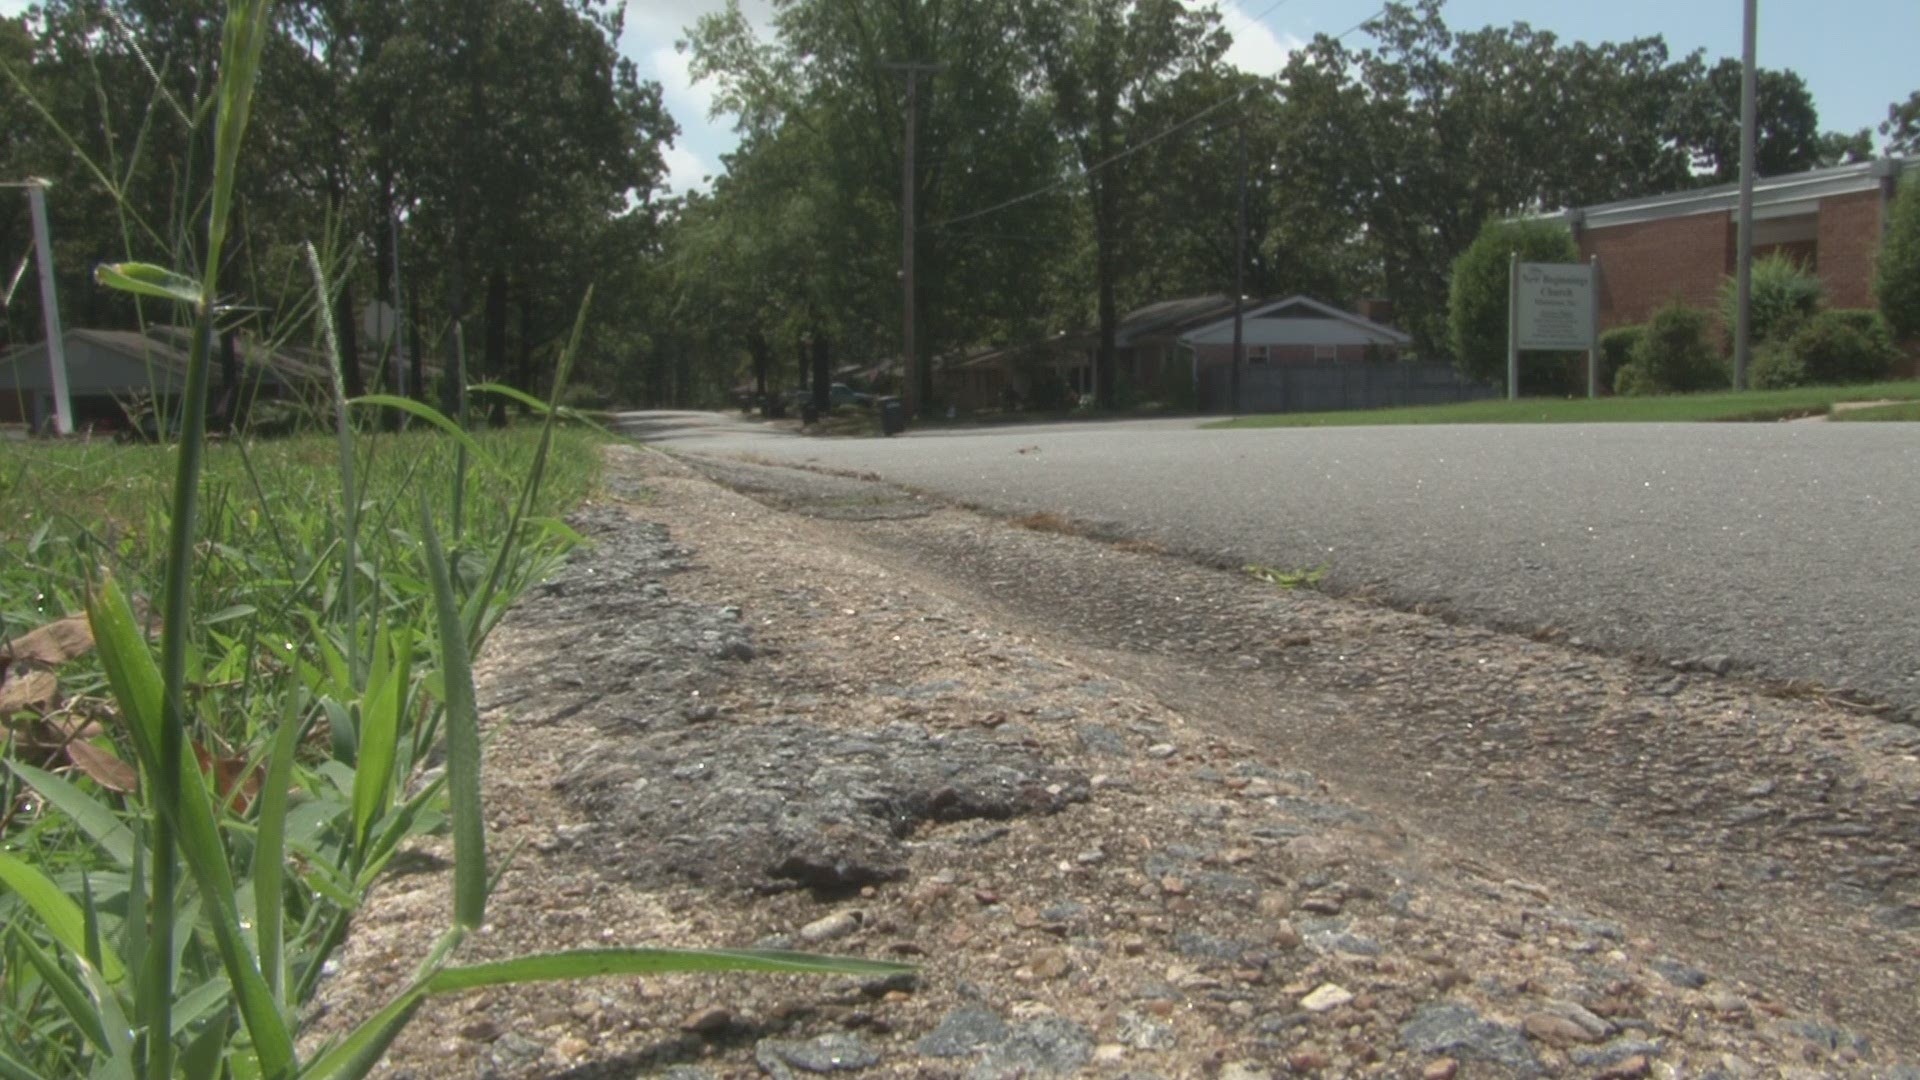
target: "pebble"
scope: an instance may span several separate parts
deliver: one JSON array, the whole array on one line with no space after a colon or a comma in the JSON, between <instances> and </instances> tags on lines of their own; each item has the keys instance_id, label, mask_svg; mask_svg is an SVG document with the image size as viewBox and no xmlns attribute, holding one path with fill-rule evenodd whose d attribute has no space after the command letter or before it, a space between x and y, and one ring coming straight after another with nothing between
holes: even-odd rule
<instances>
[{"instance_id":1,"label":"pebble","mask_svg":"<svg viewBox=\"0 0 1920 1080\"><path fill-rule=\"evenodd\" d=\"M733 1014L726 1008L715 1006L693 1012L681 1022L680 1029L687 1032L705 1035L717 1034L727 1029L733 1023Z\"/></svg>"},{"instance_id":2,"label":"pebble","mask_svg":"<svg viewBox=\"0 0 1920 1080\"><path fill-rule=\"evenodd\" d=\"M1299 1003L1301 1007L1311 1012L1322 1013L1350 1003L1355 999L1353 994L1337 984L1328 983L1322 985L1302 998Z\"/></svg>"},{"instance_id":3,"label":"pebble","mask_svg":"<svg viewBox=\"0 0 1920 1080\"><path fill-rule=\"evenodd\" d=\"M1067 953L1061 949L1046 949L1036 954L1029 965L1034 974L1042 978L1050 979L1062 977L1069 971L1071 966Z\"/></svg>"},{"instance_id":4,"label":"pebble","mask_svg":"<svg viewBox=\"0 0 1920 1080\"><path fill-rule=\"evenodd\" d=\"M1177 751L1177 747L1170 743L1160 743L1149 746L1146 752L1149 756L1158 760L1165 760L1171 758Z\"/></svg>"},{"instance_id":5,"label":"pebble","mask_svg":"<svg viewBox=\"0 0 1920 1080\"><path fill-rule=\"evenodd\" d=\"M1527 1035L1554 1047L1563 1047L1578 1043L1587 1043L1596 1041L1598 1037L1576 1022L1561 1016L1543 1012L1527 1014L1522 1023L1522 1028Z\"/></svg>"},{"instance_id":6,"label":"pebble","mask_svg":"<svg viewBox=\"0 0 1920 1080\"><path fill-rule=\"evenodd\" d=\"M856 911L844 911L831 914L812 922L801 928L798 934L801 940L810 944L819 944L848 936L858 930L861 924L861 914Z\"/></svg>"},{"instance_id":7,"label":"pebble","mask_svg":"<svg viewBox=\"0 0 1920 1080\"><path fill-rule=\"evenodd\" d=\"M1422 1070L1422 1080L1453 1080L1458 1070L1458 1062L1451 1058L1441 1058L1428 1063Z\"/></svg>"}]
</instances>

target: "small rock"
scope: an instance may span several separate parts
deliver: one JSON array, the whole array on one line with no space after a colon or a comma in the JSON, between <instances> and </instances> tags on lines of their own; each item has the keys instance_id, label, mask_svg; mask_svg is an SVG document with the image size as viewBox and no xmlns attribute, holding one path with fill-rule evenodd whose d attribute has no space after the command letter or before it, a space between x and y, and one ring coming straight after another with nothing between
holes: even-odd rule
<instances>
[{"instance_id":1,"label":"small rock","mask_svg":"<svg viewBox=\"0 0 1920 1080\"><path fill-rule=\"evenodd\" d=\"M1170 743L1160 743L1147 747L1147 755L1158 760L1165 760L1174 756L1177 752L1177 747Z\"/></svg>"},{"instance_id":2,"label":"small rock","mask_svg":"<svg viewBox=\"0 0 1920 1080\"><path fill-rule=\"evenodd\" d=\"M1272 1080L1272 1073L1251 1061L1227 1063L1219 1074L1219 1080Z\"/></svg>"},{"instance_id":3,"label":"small rock","mask_svg":"<svg viewBox=\"0 0 1920 1080\"><path fill-rule=\"evenodd\" d=\"M1302 1008L1310 1012L1323 1013L1352 1002L1355 995L1336 984L1329 983L1322 985L1302 998L1299 1003Z\"/></svg>"},{"instance_id":4,"label":"small rock","mask_svg":"<svg viewBox=\"0 0 1920 1080\"><path fill-rule=\"evenodd\" d=\"M1616 1065L1606 1069L1597 1074L1597 1080L1637 1080L1650 1074L1651 1066L1649 1059L1644 1055L1633 1055Z\"/></svg>"},{"instance_id":5,"label":"small rock","mask_svg":"<svg viewBox=\"0 0 1920 1080\"><path fill-rule=\"evenodd\" d=\"M1458 1062L1450 1058L1441 1058L1428 1063L1422 1070L1422 1080L1453 1080L1458 1070Z\"/></svg>"},{"instance_id":6,"label":"small rock","mask_svg":"<svg viewBox=\"0 0 1920 1080\"><path fill-rule=\"evenodd\" d=\"M1330 916L1340 914L1343 909L1343 900L1338 895L1330 894L1317 894L1306 897L1300 904L1301 909L1312 913Z\"/></svg>"},{"instance_id":7,"label":"small rock","mask_svg":"<svg viewBox=\"0 0 1920 1080\"><path fill-rule=\"evenodd\" d=\"M1315 1050L1301 1050L1289 1055L1288 1060L1289 1069L1296 1073L1310 1073L1325 1068L1331 1060L1325 1053Z\"/></svg>"},{"instance_id":8,"label":"small rock","mask_svg":"<svg viewBox=\"0 0 1920 1080\"><path fill-rule=\"evenodd\" d=\"M856 1036L844 1033L833 1033L807 1041L763 1040L756 1047L756 1061L768 1073L778 1076L787 1071L784 1066L820 1074L869 1068L880 1061L880 1057Z\"/></svg>"},{"instance_id":9,"label":"small rock","mask_svg":"<svg viewBox=\"0 0 1920 1080\"><path fill-rule=\"evenodd\" d=\"M959 1057L968 1055L983 1047L1004 1041L1010 1034L1009 1026L999 1015L981 1006L969 1005L954 1010L946 1015L935 1029L916 1044L918 1052L929 1057Z\"/></svg>"},{"instance_id":10,"label":"small rock","mask_svg":"<svg viewBox=\"0 0 1920 1080\"><path fill-rule=\"evenodd\" d=\"M1528 1014L1523 1020L1522 1027L1526 1034L1551 1046L1564 1047L1579 1043L1591 1043L1599 1038L1579 1024L1564 1017L1544 1012Z\"/></svg>"},{"instance_id":11,"label":"small rock","mask_svg":"<svg viewBox=\"0 0 1920 1080\"><path fill-rule=\"evenodd\" d=\"M1119 1017L1118 1038L1132 1048L1144 1051L1163 1051L1173 1049L1178 1041L1173 1028L1169 1025L1133 1012L1125 1012Z\"/></svg>"},{"instance_id":12,"label":"small rock","mask_svg":"<svg viewBox=\"0 0 1920 1080\"><path fill-rule=\"evenodd\" d=\"M561 1038L554 1045L553 1050L562 1060L571 1062L580 1058L590 1051L591 1045L586 1040L574 1035L569 1035Z\"/></svg>"},{"instance_id":13,"label":"small rock","mask_svg":"<svg viewBox=\"0 0 1920 1080\"><path fill-rule=\"evenodd\" d=\"M806 925L797 933L801 940L810 944L817 944L832 941L849 935L858 930L861 924L861 914L856 911L844 911L831 914Z\"/></svg>"},{"instance_id":14,"label":"small rock","mask_svg":"<svg viewBox=\"0 0 1920 1080\"><path fill-rule=\"evenodd\" d=\"M1061 949L1046 949L1037 953L1029 965L1034 974L1042 978L1052 979L1066 975L1071 966L1067 953Z\"/></svg>"},{"instance_id":15,"label":"small rock","mask_svg":"<svg viewBox=\"0 0 1920 1080\"><path fill-rule=\"evenodd\" d=\"M1709 994L1709 1005L1715 1011L1724 1015L1741 1015L1749 1012L1749 1004L1744 998L1737 994L1725 991Z\"/></svg>"},{"instance_id":16,"label":"small rock","mask_svg":"<svg viewBox=\"0 0 1920 1080\"><path fill-rule=\"evenodd\" d=\"M1709 982L1709 978L1703 971L1677 960L1668 958L1655 958L1651 965L1655 971L1671 984L1686 989L1700 989Z\"/></svg>"},{"instance_id":17,"label":"small rock","mask_svg":"<svg viewBox=\"0 0 1920 1080\"><path fill-rule=\"evenodd\" d=\"M460 1028L459 1033L463 1038L477 1042L491 1042L498 1038L500 1034L499 1028L491 1019L483 1018Z\"/></svg>"},{"instance_id":18,"label":"small rock","mask_svg":"<svg viewBox=\"0 0 1920 1080\"><path fill-rule=\"evenodd\" d=\"M1161 889L1167 894L1173 896L1184 896L1189 890L1187 883L1181 878L1170 875L1162 878L1160 882Z\"/></svg>"},{"instance_id":19,"label":"small rock","mask_svg":"<svg viewBox=\"0 0 1920 1080\"><path fill-rule=\"evenodd\" d=\"M733 1014L726 1008L715 1006L694 1012L681 1022L680 1029L687 1032L705 1035L717 1034L727 1029L733 1023Z\"/></svg>"},{"instance_id":20,"label":"small rock","mask_svg":"<svg viewBox=\"0 0 1920 1080\"><path fill-rule=\"evenodd\" d=\"M1726 676L1732 668L1732 661L1729 656L1722 654L1713 654L1701 658L1699 662L1700 667L1718 676Z\"/></svg>"}]
</instances>

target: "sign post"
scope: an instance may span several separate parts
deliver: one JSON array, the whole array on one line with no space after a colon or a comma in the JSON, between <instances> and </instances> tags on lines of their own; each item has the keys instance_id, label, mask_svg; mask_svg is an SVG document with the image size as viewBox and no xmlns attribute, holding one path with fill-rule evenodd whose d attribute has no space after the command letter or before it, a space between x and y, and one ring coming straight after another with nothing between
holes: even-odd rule
<instances>
[{"instance_id":1,"label":"sign post","mask_svg":"<svg viewBox=\"0 0 1920 1080\"><path fill-rule=\"evenodd\" d=\"M1518 399L1518 355L1521 350L1587 352L1589 363L1589 394L1597 393L1597 375L1594 364L1597 339L1597 258L1588 264L1521 263L1515 254L1510 265L1510 313L1508 359L1509 399Z\"/></svg>"}]
</instances>

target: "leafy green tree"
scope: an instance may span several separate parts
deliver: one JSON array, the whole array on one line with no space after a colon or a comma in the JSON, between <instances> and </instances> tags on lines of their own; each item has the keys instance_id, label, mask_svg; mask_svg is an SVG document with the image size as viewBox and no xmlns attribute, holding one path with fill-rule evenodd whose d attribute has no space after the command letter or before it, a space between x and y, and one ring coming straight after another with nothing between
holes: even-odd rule
<instances>
[{"instance_id":1,"label":"leafy green tree","mask_svg":"<svg viewBox=\"0 0 1920 1080\"><path fill-rule=\"evenodd\" d=\"M1891 209L1887 232L1882 244L1875 277L1875 295L1882 313L1895 335L1904 340L1920 336L1920 181L1908 180L1903 185Z\"/></svg>"},{"instance_id":2,"label":"leafy green tree","mask_svg":"<svg viewBox=\"0 0 1920 1080\"><path fill-rule=\"evenodd\" d=\"M1835 166L1870 161L1874 155L1872 128L1862 128L1850 134L1842 132L1826 132L1820 138L1819 164L1823 166Z\"/></svg>"},{"instance_id":3,"label":"leafy green tree","mask_svg":"<svg viewBox=\"0 0 1920 1080\"><path fill-rule=\"evenodd\" d=\"M1522 262L1573 263L1579 260L1579 251L1568 229L1559 222L1539 220L1505 221L1489 220L1471 245L1454 263L1450 283L1450 320L1456 364L1465 376L1477 380L1506 384L1511 260L1516 254ZM1522 355L1522 388L1536 391L1544 382L1555 390L1564 389L1565 354L1526 353Z\"/></svg>"},{"instance_id":4,"label":"leafy green tree","mask_svg":"<svg viewBox=\"0 0 1920 1080\"><path fill-rule=\"evenodd\" d=\"M1891 103L1888 108L1888 119L1879 126L1878 131L1886 141L1885 150L1888 155L1909 155L1920 154L1920 90L1916 90L1903 102Z\"/></svg>"},{"instance_id":5,"label":"leafy green tree","mask_svg":"<svg viewBox=\"0 0 1920 1080\"><path fill-rule=\"evenodd\" d=\"M1110 159L1154 134L1152 104L1188 73L1211 70L1230 45L1213 10L1193 10L1176 0L1020 0L1018 25L1051 105L1056 130L1085 177L1097 322L1094 398L1102 408L1115 406L1120 280L1142 223L1140 172L1123 162L1109 164Z\"/></svg>"},{"instance_id":6,"label":"leafy green tree","mask_svg":"<svg viewBox=\"0 0 1920 1080\"><path fill-rule=\"evenodd\" d=\"M1742 64L1737 58L1724 58L1703 74L1687 96L1677 135L1690 152L1701 184L1730 183L1739 179L1741 138ZM1816 168L1821 164L1823 148L1815 105L1802 77L1791 71L1762 68L1757 74L1757 169L1761 176L1777 176Z\"/></svg>"}]
</instances>

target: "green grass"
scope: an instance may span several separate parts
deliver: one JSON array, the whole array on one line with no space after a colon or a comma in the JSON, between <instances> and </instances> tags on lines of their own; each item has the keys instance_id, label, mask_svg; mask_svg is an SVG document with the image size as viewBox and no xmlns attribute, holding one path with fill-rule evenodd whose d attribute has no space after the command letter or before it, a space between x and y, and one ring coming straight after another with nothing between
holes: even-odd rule
<instances>
[{"instance_id":1,"label":"green grass","mask_svg":"<svg viewBox=\"0 0 1920 1080\"><path fill-rule=\"evenodd\" d=\"M1830 418L1836 421L1853 422L1893 421L1920 422L1920 402L1902 403L1836 411Z\"/></svg>"},{"instance_id":2,"label":"green grass","mask_svg":"<svg viewBox=\"0 0 1920 1080\"><path fill-rule=\"evenodd\" d=\"M1767 421L1826 414L1835 402L1892 400L1907 401L1920 400L1920 380L1845 387L1818 387L1771 391L1728 392L1652 397L1617 397L1597 399L1556 399L1488 400L1447 405L1376 410L1250 416L1214 423L1213 428L1247 428L1435 424L1595 423L1656 422Z\"/></svg>"}]
</instances>

